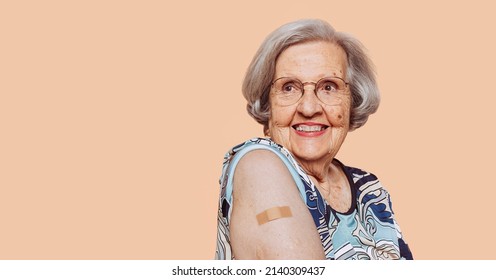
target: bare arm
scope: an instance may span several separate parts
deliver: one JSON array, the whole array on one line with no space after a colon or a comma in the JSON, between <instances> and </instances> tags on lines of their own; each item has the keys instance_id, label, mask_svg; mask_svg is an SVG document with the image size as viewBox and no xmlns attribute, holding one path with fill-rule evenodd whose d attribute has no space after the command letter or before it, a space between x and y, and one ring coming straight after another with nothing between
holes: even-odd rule
<instances>
[{"instance_id":1,"label":"bare arm","mask_svg":"<svg viewBox=\"0 0 496 280\"><path fill-rule=\"evenodd\" d=\"M231 242L234 254L237 259L321 259L325 258L320 238L312 218L289 171L282 161L274 153L264 150L256 150L248 153L239 161L233 179L233 207L230 224ZM259 225L256 216L266 210L277 206L289 206L293 216L278 219Z\"/></svg>"}]
</instances>

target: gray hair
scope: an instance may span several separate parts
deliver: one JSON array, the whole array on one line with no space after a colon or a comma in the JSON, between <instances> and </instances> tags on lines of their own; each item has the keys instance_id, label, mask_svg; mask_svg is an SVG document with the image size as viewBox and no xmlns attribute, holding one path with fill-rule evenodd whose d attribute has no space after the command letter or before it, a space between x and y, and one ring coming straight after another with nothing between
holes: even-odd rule
<instances>
[{"instance_id":1,"label":"gray hair","mask_svg":"<svg viewBox=\"0 0 496 280\"><path fill-rule=\"evenodd\" d=\"M364 46L356 39L347 34L335 31L331 25L323 20L313 19L306 19L285 24L269 34L259 48L247 70L242 87L243 94L248 103L247 108L248 113L258 122L264 126L264 131L267 135L270 112L269 96L271 84L275 74L275 65L280 54L290 46L311 41L324 41L336 43L347 53L347 79L350 85L352 100L350 111L350 131L362 126L367 122L369 115L375 113L380 103L380 96L375 77L373 64L366 54Z\"/></svg>"}]
</instances>

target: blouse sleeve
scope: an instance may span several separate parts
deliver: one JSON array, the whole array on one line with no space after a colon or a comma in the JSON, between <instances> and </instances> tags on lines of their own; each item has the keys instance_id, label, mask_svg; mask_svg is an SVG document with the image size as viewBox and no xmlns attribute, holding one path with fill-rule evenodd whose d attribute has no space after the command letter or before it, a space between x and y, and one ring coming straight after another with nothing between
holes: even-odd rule
<instances>
[{"instance_id":1,"label":"blouse sleeve","mask_svg":"<svg viewBox=\"0 0 496 280\"><path fill-rule=\"evenodd\" d=\"M404 240L403 235L400 228L398 223L394 217L394 223L396 230L398 238L398 244L400 252L400 258L402 259L409 260L413 260L413 256L410 249L408 245ZM388 195L389 199L389 203L392 211L392 203L389 193ZM393 217L394 215L394 210L393 212Z\"/></svg>"}]
</instances>

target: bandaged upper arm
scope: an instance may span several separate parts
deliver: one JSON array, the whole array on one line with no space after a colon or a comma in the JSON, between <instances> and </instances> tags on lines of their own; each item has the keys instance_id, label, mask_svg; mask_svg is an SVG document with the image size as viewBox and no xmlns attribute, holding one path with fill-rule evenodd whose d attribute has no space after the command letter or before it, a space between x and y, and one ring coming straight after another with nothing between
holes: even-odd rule
<instances>
[{"instance_id":1,"label":"bandaged upper arm","mask_svg":"<svg viewBox=\"0 0 496 280\"><path fill-rule=\"evenodd\" d=\"M278 219L283 218L292 217L292 213L290 207L288 206L282 206L280 207L276 207L270 208L258 214L257 215L256 217L259 225L262 225L268 222Z\"/></svg>"}]
</instances>

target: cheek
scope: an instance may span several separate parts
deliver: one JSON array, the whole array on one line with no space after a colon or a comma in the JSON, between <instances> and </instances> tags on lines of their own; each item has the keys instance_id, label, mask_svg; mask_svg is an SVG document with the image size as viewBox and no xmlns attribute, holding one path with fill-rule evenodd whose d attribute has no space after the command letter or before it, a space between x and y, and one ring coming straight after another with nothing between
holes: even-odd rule
<instances>
[{"instance_id":1,"label":"cheek","mask_svg":"<svg viewBox=\"0 0 496 280\"><path fill-rule=\"evenodd\" d=\"M349 116L350 112L349 107L345 106L328 106L326 109L327 113L327 117L332 126L339 127L343 127L348 125L349 121Z\"/></svg>"},{"instance_id":2,"label":"cheek","mask_svg":"<svg viewBox=\"0 0 496 280\"><path fill-rule=\"evenodd\" d=\"M283 109L280 108L271 110L271 116L269 122L269 127L268 136L272 138L275 142L285 146L289 145L288 140L289 139L290 125L291 124L293 115L285 108Z\"/></svg>"},{"instance_id":3,"label":"cheek","mask_svg":"<svg viewBox=\"0 0 496 280\"><path fill-rule=\"evenodd\" d=\"M289 127L290 124L292 120L293 115L290 110L287 109L289 108L276 108L278 109L273 109L271 112L270 125L274 128L280 128Z\"/></svg>"}]
</instances>

